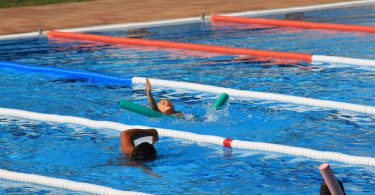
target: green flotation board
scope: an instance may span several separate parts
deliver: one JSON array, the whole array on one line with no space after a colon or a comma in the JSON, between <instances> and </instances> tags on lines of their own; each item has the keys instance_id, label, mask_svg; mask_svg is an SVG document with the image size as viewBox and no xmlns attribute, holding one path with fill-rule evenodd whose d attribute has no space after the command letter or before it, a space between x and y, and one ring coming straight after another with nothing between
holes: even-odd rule
<instances>
[{"instance_id":1,"label":"green flotation board","mask_svg":"<svg viewBox=\"0 0 375 195\"><path fill-rule=\"evenodd\" d=\"M159 117L168 116L158 111L153 110L150 108L145 107L141 105L136 104L126 100L121 100L120 103L120 107L127 110L143 115L151 117Z\"/></svg>"},{"instance_id":2,"label":"green flotation board","mask_svg":"<svg viewBox=\"0 0 375 195\"><path fill-rule=\"evenodd\" d=\"M226 103L229 98L229 95L225 93L222 93L217 99L212 107L213 108L218 110L222 108L225 103Z\"/></svg>"}]
</instances>

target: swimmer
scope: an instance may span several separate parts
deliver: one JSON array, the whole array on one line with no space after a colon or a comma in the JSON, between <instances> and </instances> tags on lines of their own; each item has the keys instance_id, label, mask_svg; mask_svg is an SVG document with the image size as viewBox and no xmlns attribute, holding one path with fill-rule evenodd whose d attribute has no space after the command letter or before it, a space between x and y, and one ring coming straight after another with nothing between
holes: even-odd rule
<instances>
[{"instance_id":1,"label":"swimmer","mask_svg":"<svg viewBox=\"0 0 375 195\"><path fill-rule=\"evenodd\" d=\"M159 139L158 132L154 129L129 129L121 132L120 136L121 150L126 156L127 159L131 161L151 161L157 158L157 152L154 145Z\"/></svg>"},{"instance_id":2,"label":"swimmer","mask_svg":"<svg viewBox=\"0 0 375 195\"><path fill-rule=\"evenodd\" d=\"M330 195L332 194L329 189L326 183L323 181L320 188L320 195ZM343 192L344 195L346 195L344 187L342 181L341 182L338 178L337 181L338 182L340 187Z\"/></svg>"},{"instance_id":3,"label":"swimmer","mask_svg":"<svg viewBox=\"0 0 375 195\"><path fill-rule=\"evenodd\" d=\"M180 112L175 110L174 107L173 103L170 100L166 99L161 99L157 104L153 96L151 90L151 85L148 78L147 80L146 78L146 92L148 99L149 104L152 109L160 112L167 115L179 116L184 116L184 114Z\"/></svg>"}]
</instances>

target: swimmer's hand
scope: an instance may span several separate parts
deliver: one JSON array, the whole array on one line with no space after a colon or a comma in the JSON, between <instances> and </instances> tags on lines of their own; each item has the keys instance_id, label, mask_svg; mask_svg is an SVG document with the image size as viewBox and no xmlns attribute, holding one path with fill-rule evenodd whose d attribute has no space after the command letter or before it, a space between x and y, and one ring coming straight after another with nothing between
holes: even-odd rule
<instances>
[{"instance_id":1,"label":"swimmer's hand","mask_svg":"<svg viewBox=\"0 0 375 195\"><path fill-rule=\"evenodd\" d=\"M162 176L151 171L146 171L147 173L154 177L161 178L159 177L163 177Z\"/></svg>"},{"instance_id":2,"label":"swimmer's hand","mask_svg":"<svg viewBox=\"0 0 375 195\"><path fill-rule=\"evenodd\" d=\"M159 178L162 177L162 176L158 174L153 172L151 168L144 164L141 164L137 162L131 161L127 163L126 166L130 166L140 168L147 173L152 176L155 177Z\"/></svg>"},{"instance_id":3,"label":"swimmer's hand","mask_svg":"<svg viewBox=\"0 0 375 195\"><path fill-rule=\"evenodd\" d=\"M146 78L146 93L150 107L154 110L156 111L160 111L159 110L157 106L157 104L151 92L151 85L149 79Z\"/></svg>"},{"instance_id":4,"label":"swimmer's hand","mask_svg":"<svg viewBox=\"0 0 375 195\"><path fill-rule=\"evenodd\" d=\"M195 115L191 114L185 114L184 117L185 120L191 121L195 121L199 119L199 117Z\"/></svg>"}]
</instances>

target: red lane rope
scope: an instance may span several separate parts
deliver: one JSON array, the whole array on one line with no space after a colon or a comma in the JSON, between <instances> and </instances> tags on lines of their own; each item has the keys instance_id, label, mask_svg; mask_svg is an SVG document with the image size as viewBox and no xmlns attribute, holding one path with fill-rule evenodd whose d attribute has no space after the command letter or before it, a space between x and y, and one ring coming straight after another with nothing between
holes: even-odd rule
<instances>
[{"instance_id":1,"label":"red lane rope","mask_svg":"<svg viewBox=\"0 0 375 195\"><path fill-rule=\"evenodd\" d=\"M368 32L375 33L375 26L354 25L348 24L325 23L311 22L300 21L290 20L282 20L266 18L260 18L242 17L222 16L216 15L211 16L211 21L230 22L234 23L255 24L261 24L279 26L297 27L317 29L327 29L331 30L350 31L355 31Z\"/></svg>"},{"instance_id":2,"label":"red lane rope","mask_svg":"<svg viewBox=\"0 0 375 195\"><path fill-rule=\"evenodd\" d=\"M239 55L245 55L261 57L266 57L288 59L294 59L309 62L311 63L312 55L308 54L293 52L283 52L267 50L261 50L246 48L237 48L222 46L210 45L187 43L166 41L160 40L149 40L134 38L116 37L100 35L90 34L85 34L69 32L49 31L47 36L67 38L82 40L98 41L102 42L120 44L135 45L155 47L161 47L179 49L183 49L212 52L215 53L219 53Z\"/></svg>"}]
</instances>

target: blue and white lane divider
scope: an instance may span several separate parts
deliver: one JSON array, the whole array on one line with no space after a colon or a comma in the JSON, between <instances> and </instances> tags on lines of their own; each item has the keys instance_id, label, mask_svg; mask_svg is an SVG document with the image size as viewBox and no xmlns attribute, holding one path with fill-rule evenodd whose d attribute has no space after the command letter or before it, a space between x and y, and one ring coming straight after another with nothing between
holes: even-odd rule
<instances>
[{"instance_id":1,"label":"blue and white lane divider","mask_svg":"<svg viewBox=\"0 0 375 195\"><path fill-rule=\"evenodd\" d=\"M54 74L58 74L77 77L81 77L91 79L97 79L99 80L112 82L126 84L131 85L132 80L131 82L132 77L124 77L116 76L108 74L92 72L88 71L70 69L62 68L47 66L43 66L29 65L18 63L2 61L0 61L0 67L6 68L10 68L29 72L42 72Z\"/></svg>"},{"instance_id":2,"label":"blue and white lane divider","mask_svg":"<svg viewBox=\"0 0 375 195\"><path fill-rule=\"evenodd\" d=\"M348 164L368 166L375 166L375 158L362 156L356 156L333 152L321 151L305 148L289 146L278 144L259 142L235 140L228 138L218 137L220 136L205 135L182 131L168 129L156 128L160 136L170 137L187 140L195 142L207 143L219 145L223 145L227 147L242 149L254 150L268 152L272 152L296 156L301 156L322 161L334 161ZM46 122L75 124L91 128L102 129L112 129L120 132L127 129L140 128L153 128L155 127L137 126L132 126L110 121L97 121L85 118L70 116L64 116L52 114L46 114L14 109L0 108L0 116L6 116Z\"/></svg>"},{"instance_id":3,"label":"blue and white lane divider","mask_svg":"<svg viewBox=\"0 0 375 195\"><path fill-rule=\"evenodd\" d=\"M327 100L323 100L287 95L262 92L249 91L233 89L200 84L184 82L172 81L156 79L150 79L154 87L155 86L161 86L165 87L192 90L217 94L226 93L231 97L250 98L273 101L297 104L330 109L350 111L374 115L375 113L375 107L348 103L339 102ZM96 79L109 82L120 83L128 85L137 84L144 84L146 78L142 77L129 77L115 76L107 74L97 73L93 72L54 67L42 66L28 65L11 62L4 62L0 61L0 68L9 68L34 72L43 72L55 74L70 75L77 77Z\"/></svg>"},{"instance_id":4,"label":"blue and white lane divider","mask_svg":"<svg viewBox=\"0 0 375 195\"><path fill-rule=\"evenodd\" d=\"M46 186L56 188L64 189L72 191L76 191L85 192L93 194L119 195L148 195L145 193L129 191L123 191L103 186L87 183L81 182L77 182L64 179L48 177L40 175L23 173L10 171L2 169L0 169L0 179L18 182L28 183Z\"/></svg>"}]
</instances>

